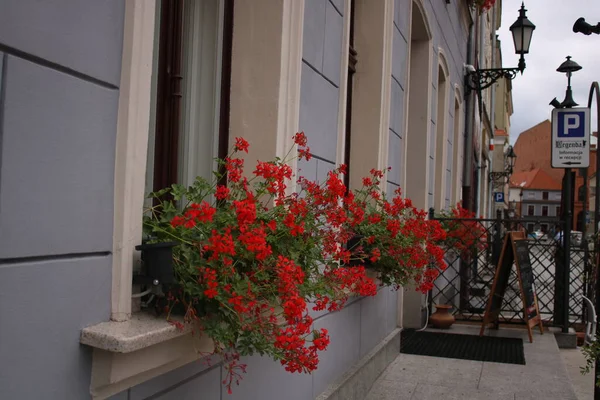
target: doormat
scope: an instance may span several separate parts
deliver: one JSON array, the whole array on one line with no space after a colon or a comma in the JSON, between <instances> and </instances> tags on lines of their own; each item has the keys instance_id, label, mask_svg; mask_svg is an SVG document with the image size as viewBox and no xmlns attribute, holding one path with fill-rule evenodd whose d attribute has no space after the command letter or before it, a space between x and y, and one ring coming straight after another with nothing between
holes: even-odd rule
<instances>
[{"instance_id":1,"label":"doormat","mask_svg":"<svg viewBox=\"0 0 600 400\"><path fill-rule=\"evenodd\" d=\"M525 365L523 345L523 340L519 338L509 338L455 334L424 331L404 330L401 334L401 353L417 355L459 359Z\"/></svg>"}]
</instances>

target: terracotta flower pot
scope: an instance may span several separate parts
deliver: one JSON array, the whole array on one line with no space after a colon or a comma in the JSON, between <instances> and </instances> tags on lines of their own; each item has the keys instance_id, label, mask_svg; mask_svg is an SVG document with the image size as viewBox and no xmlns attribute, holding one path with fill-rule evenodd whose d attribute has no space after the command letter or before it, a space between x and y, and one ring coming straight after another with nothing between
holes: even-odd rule
<instances>
[{"instance_id":1,"label":"terracotta flower pot","mask_svg":"<svg viewBox=\"0 0 600 400\"><path fill-rule=\"evenodd\" d=\"M449 312L452 307L451 305L441 304L435 306L437 311L430 316L429 321L435 328L442 329L448 329L455 321L454 316Z\"/></svg>"}]
</instances>

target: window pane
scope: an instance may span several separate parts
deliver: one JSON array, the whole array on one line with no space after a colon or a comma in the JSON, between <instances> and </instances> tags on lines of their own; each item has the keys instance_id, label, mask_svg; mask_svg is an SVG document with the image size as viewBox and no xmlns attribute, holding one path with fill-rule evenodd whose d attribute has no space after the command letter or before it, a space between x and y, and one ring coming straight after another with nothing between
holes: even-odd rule
<instances>
[{"instance_id":1,"label":"window pane","mask_svg":"<svg viewBox=\"0 0 600 400\"><path fill-rule=\"evenodd\" d=\"M179 143L179 154L178 177L179 183L190 186L198 175L212 180L212 172L216 166L214 160L217 156L218 146L219 117L221 69L222 30L223 10L219 0L204 0L200 2L193 0L184 0L183 41L183 61L182 65L183 77L182 118Z\"/></svg>"}]
</instances>

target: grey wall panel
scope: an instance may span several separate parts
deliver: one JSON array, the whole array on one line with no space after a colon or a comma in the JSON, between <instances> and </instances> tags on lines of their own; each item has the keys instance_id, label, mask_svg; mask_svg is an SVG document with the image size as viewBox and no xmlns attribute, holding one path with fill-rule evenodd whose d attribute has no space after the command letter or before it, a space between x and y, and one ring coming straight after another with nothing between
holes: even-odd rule
<instances>
[{"instance_id":1,"label":"grey wall panel","mask_svg":"<svg viewBox=\"0 0 600 400\"><path fill-rule=\"evenodd\" d=\"M110 316L111 274L111 258L107 256L64 260L56 260L0 266L0 360L10 364L10 368L4 367L0 376L0 399L88 399L91 374L91 349L79 344L80 330L87 326L108 320Z\"/></svg>"},{"instance_id":2,"label":"grey wall panel","mask_svg":"<svg viewBox=\"0 0 600 400\"><path fill-rule=\"evenodd\" d=\"M435 124L437 119L437 113L438 97L438 93L436 87L432 84L430 101L431 105L430 110L430 119L433 124Z\"/></svg>"},{"instance_id":3,"label":"grey wall panel","mask_svg":"<svg viewBox=\"0 0 600 400\"><path fill-rule=\"evenodd\" d=\"M325 36L325 31L326 9L328 4L328 0L306 0L305 4L304 15L303 46L303 59L314 68L318 71L322 73ZM304 80L304 71L302 77Z\"/></svg>"},{"instance_id":4,"label":"grey wall panel","mask_svg":"<svg viewBox=\"0 0 600 400\"><path fill-rule=\"evenodd\" d=\"M368 297L361 300L360 329L360 352L359 357L363 357L375 347L380 341L384 339L388 332L386 315L387 313L387 297L389 293L387 288L381 288L376 297Z\"/></svg>"},{"instance_id":5,"label":"grey wall panel","mask_svg":"<svg viewBox=\"0 0 600 400\"><path fill-rule=\"evenodd\" d=\"M392 77L391 82L391 91L390 128L401 137L403 137L405 129L404 118L404 109L405 93L396 79Z\"/></svg>"},{"instance_id":6,"label":"grey wall panel","mask_svg":"<svg viewBox=\"0 0 600 400\"><path fill-rule=\"evenodd\" d=\"M312 399L312 376L307 374L287 372L279 362L275 362L267 357L254 356L254 357L242 358L241 362L248 364L246 375L245 373L239 386L234 386L232 395L227 395L227 390L223 388L222 400L249 400L253 399L260 400L264 399L307 400ZM330 355L322 353L321 359ZM223 370L223 379L225 376L225 371Z\"/></svg>"},{"instance_id":7,"label":"grey wall panel","mask_svg":"<svg viewBox=\"0 0 600 400\"><path fill-rule=\"evenodd\" d=\"M334 162L336 157L339 98L339 90L311 68L303 62L302 69L302 76L300 114L299 126L306 134L308 140L308 144L312 153L327 160Z\"/></svg>"},{"instance_id":8,"label":"grey wall panel","mask_svg":"<svg viewBox=\"0 0 600 400\"><path fill-rule=\"evenodd\" d=\"M151 397L154 400L219 400L226 397L221 395L221 373L220 368L214 368L199 376L192 378L173 388L167 388L166 391L156 396ZM239 390L240 386L235 388Z\"/></svg>"},{"instance_id":9,"label":"grey wall panel","mask_svg":"<svg viewBox=\"0 0 600 400\"><path fill-rule=\"evenodd\" d=\"M436 152L436 148L437 140L436 142L437 134L437 127L433 121L430 125L429 132L429 140L428 144L429 146L429 151L428 149L431 158L435 158Z\"/></svg>"},{"instance_id":10,"label":"grey wall panel","mask_svg":"<svg viewBox=\"0 0 600 400\"><path fill-rule=\"evenodd\" d=\"M322 183L326 181L328 176L329 172L334 170L336 166L332 163L325 161L321 160L317 160L317 181Z\"/></svg>"},{"instance_id":11,"label":"grey wall panel","mask_svg":"<svg viewBox=\"0 0 600 400\"><path fill-rule=\"evenodd\" d=\"M399 291L395 290L392 288L387 288L383 290L388 290L387 300L386 315L386 325L387 333L389 333L395 329L398 325L398 307Z\"/></svg>"},{"instance_id":12,"label":"grey wall panel","mask_svg":"<svg viewBox=\"0 0 600 400\"><path fill-rule=\"evenodd\" d=\"M333 4L340 14L344 15L345 14L344 5L344 0L330 0L330 3Z\"/></svg>"},{"instance_id":13,"label":"grey wall panel","mask_svg":"<svg viewBox=\"0 0 600 400\"><path fill-rule=\"evenodd\" d=\"M0 258L106 251L112 250L114 159L118 98L118 91L105 88L9 55L6 69L4 123L0 178Z\"/></svg>"},{"instance_id":14,"label":"grey wall panel","mask_svg":"<svg viewBox=\"0 0 600 400\"><path fill-rule=\"evenodd\" d=\"M401 34L399 30L395 27L393 31L393 38L392 61L392 74L400 84L401 86L405 86L406 73L408 68L407 63L407 57L408 45L406 40Z\"/></svg>"},{"instance_id":15,"label":"grey wall panel","mask_svg":"<svg viewBox=\"0 0 600 400\"><path fill-rule=\"evenodd\" d=\"M326 11L326 23L323 62L323 74L336 85L340 87L340 76L341 69L342 47L343 23L343 18L334 6L328 1Z\"/></svg>"},{"instance_id":16,"label":"grey wall panel","mask_svg":"<svg viewBox=\"0 0 600 400\"><path fill-rule=\"evenodd\" d=\"M432 48L431 67L431 82L433 87L437 89L438 83L439 61L438 51L438 47L434 45Z\"/></svg>"},{"instance_id":17,"label":"grey wall panel","mask_svg":"<svg viewBox=\"0 0 600 400\"><path fill-rule=\"evenodd\" d=\"M400 163L401 159L402 143L402 139L392 131L390 130L389 134L388 153L388 164L391 169L387 174L388 181L400 184L401 178L402 164Z\"/></svg>"},{"instance_id":18,"label":"grey wall panel","mask_svg":"<svg viewBox=\"0 0 600 400\"><path fill-rule=\"evenodd\" d=\"M26 0L3 0L0 4L0 43L109 83L119 86L124 16L124 0L99 1L95 0L56 0L48 1Z\"/></svg>"},{"instance_id":19,"label":"grey wall panel","mask_svg":"<svg viewBox=\"0 0 600 400\"><path fill-rule=\"evenodd\" d=\"M215 356L212 361L205 359L199 360L183 366L179 368L159 376L153 379L140 384L131 388L128 400L142 400L161 392L163 392L168 388L174 388L181 385L182 382L197 379L202 373L206 373L211 364L218 372L220 367L216 365L220 360Z\"/></svg>"},{"instance_id":20,"label":"grey wall panel","mask_svg":"<svg viewBox=\"0 0 600 400\"><path fill-rule=\"evenodd\" d=\"M409 39L409 24L410 20L411 0L395 0L394 9L394 21L396 25L405 38Z\"/></svg>"},{"instance_id":21,"label":"grey wall panel","mask_svg":"<svg viewBox=\"0 0 600 400\"><path fill-rule=\"evenodd\" d=\"M303 177L314 182L317 178L317 159L311 157L311 160L307 161L303 159L298 161L298 174L297 172L298 177Z\"/></svg>"},{"instance_id":22,"label":"grey wall panel","mask_svg":"<svg viewBox=\"0 0 600 400\"><path fill-rule=\"evenodd\" d=\"M129 397L129 390L125 390L125 391L119 393L108 398L108 400L130 400Z\"/></svg>"},{"instance_id":23,"label":"grey wall panel","mask_svg":"<svg viewBox=\"0 0 600 400\"><path fill-rule=\"evenodd\" d=\"M337 379L352 365L359 359L360 336L360 302L355 302L339 312L328 314L315 322L315 329L319 329L323 328L328 329L331 338L331 342L325 354L321 356L319 367L313 374L313 398L320 394L331 384Z\"/></svg>"}]
</instances>

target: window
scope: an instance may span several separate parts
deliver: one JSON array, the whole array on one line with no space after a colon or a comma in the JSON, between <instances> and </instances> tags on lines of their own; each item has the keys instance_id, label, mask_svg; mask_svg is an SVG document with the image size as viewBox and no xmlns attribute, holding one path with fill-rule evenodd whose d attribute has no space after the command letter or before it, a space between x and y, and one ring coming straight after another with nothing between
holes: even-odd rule
<instances>
[{"instance_id":1,"label":"window","mask_svg":"<svg viewBox=\"0 0 600 400\"><path fill-rule=\"evenodd\" d=\"M548 216L548 211L549 207L547 206L542 206L542 216Z\"/></svg>"},{"instance_id":2,"label":"window","mask_svg":"<svg viewBox=\"0 0 600 400\"><path fill-rule=\"evenodd\" d=\"M528 208L528 214L526 215L533 216L535 213L535 206L533 205L529 205Z\"/></svg>"},{"instance_id":3,"label":"window","mask_svg":"<svg viewBox=\"0 0 600 400\"><path fill-rule=\"evenodd\" d=\"M432 57L432 35L421 2L413 1L410 29L410 42L408 58L409 66L407 101L408 101L406 155L405 165L411 168L410 173L406 173L406 196L411 198L415 206L426 209L433 205L434 167L432 158L433 150L431 144L435 138L431 123L431 101L430 97Z\"/></svg>"},{"instance_id":4,"label":"window","mask_svg":"<svg viewBox=\"0 0 600 400\"><path fill-rule=\"evenodd\" d=\"M460 200L462 192L463 180L462 174L463 164L462 148L463 146L463 136L461 133L461 127L462 109L460 101L462 97L457 86L455 90L454 111L454 124L453 131L454 129L453 150L453 166L452 170L455 177L452 182L451 185L453 193L451 198L452 204L456 204Z\"/></svg>"},{"instance_id":5,"label":"window","mask_svg":"<svg viewBox=\"0 0 600 400\"><path fill-rule=\"evenodd\" d=\"M561 206L556 206L556 216L560 216L561 214Z\"/></svg>"},{"instance_id":6,"label":"window","mask_svg":"<svg viewBox=\"0 0 600 400\"><path fill-rule=\"evenodd\" d=\"M532 223L528 223L527 226L527 231L529 232L533 232L534 230L534 224Z\"/></svg>"},{"instance_id":7,"label":"window","mask_svg":"<svg viewBox=\"0 0 600 400\"><path fill-rule=\"evenodd\" d=\"M430 155L435 158L434 162L435 168L432 172L435 171L435 181L433 190L434 196L434 209L443 209L449 206L449 202L450 194L448 193L449 181L449 176L451 176L451 157L448 153L452 145L452 133L448 128L446 121L446 117L448 113L448 87L449 83L447 62L441 47L438 51L439 65L438 63L437 94L437 115L435 121L435 154Z\"/></svg>"},{"instance_id":8,"label":"window","mask_svg":"<svg viewBox=\"0 0 600 400\"><path fill-rule=\"evenodd\" d=\"M228 118L233 7L232 0L208 0L200 2L189 0L162 1L160 8L158 38L155 42L153 82L151 101L152 112L149 136L146 192L161 189L175 183L190 185L198 175L211 179L215 167L214 158L226 156L228 144Z\"/></svg>"},{"instance_id":9,"label":"window","mask_svg":"<svg viewBox=\"0 0 600 400\"><path fill-rule=\"evenodd\" d=\"M548 231L548 224L541 224L541 231L545 233L549 232Z\"/></svg>"},{"instance_id":10,"label":"window","mask_svg":"<svg viewBox=\"0 0 600 400\"><path fill-rule=\"evenodd\" d=\"M542 199L544 200L548 200L549 198L549 192L545 191L543 192L542 193Z\"/></svg>"},{"instance_id":11,"label":"window","mask_svg":"<svg viewBox=\"0 0 600 400\"><path fill-rule=\"evenodd\" d=\"M346 99L346 121L344 145L345 147L344 162L347 167L347 172L344 176L344 182L348 191L350 188L350 181L351 167L350 163L351 155L351 135L353 84L354 80L354 76L356 72L357 58L358 53L355 48L354 34L355 28L355 0L350 0L350 15L349 38L348 63L347 88Z\"/></svg>"}]
</instances>

